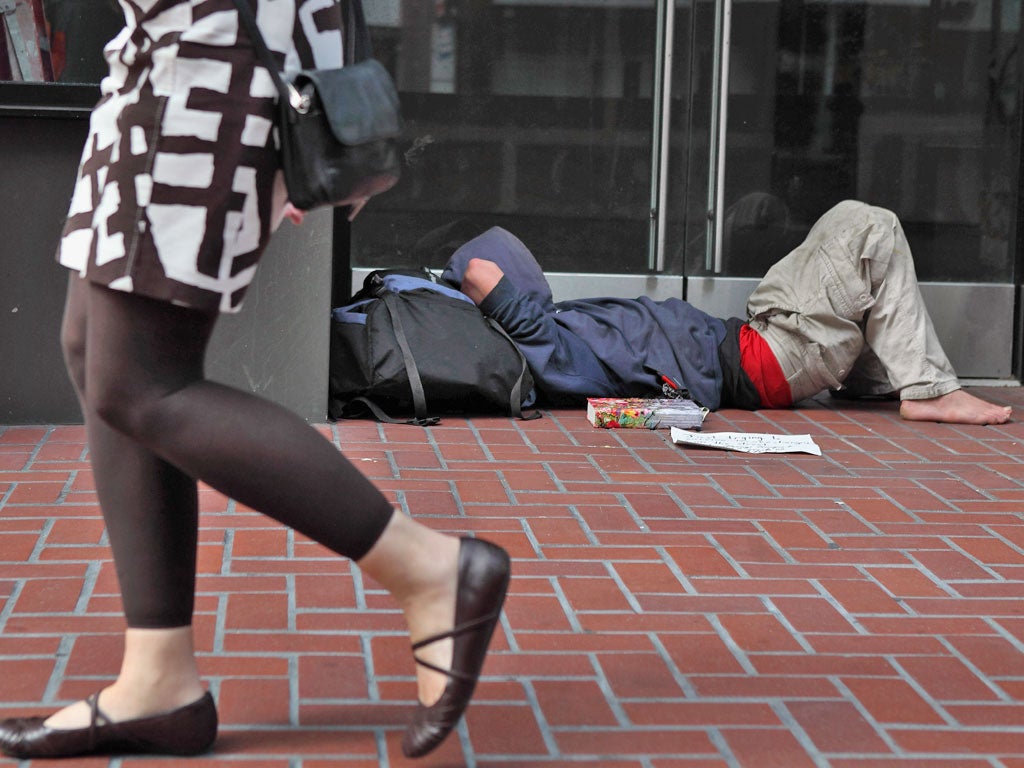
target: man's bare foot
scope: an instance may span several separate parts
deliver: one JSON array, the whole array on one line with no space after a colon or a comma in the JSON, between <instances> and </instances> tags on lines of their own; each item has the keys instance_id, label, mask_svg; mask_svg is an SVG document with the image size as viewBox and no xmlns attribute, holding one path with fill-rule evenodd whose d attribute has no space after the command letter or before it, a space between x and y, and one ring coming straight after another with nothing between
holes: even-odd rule
<instances>
[{"instance_id":1,"label":"man's bare foot","mask_svg":"<svg viewBox=\"0 0 1024 768\"><path fill-rule=\"evenodd\" d=\"M981 425L1002 424L1010 421L1012 409L1008 406L1001 406L990 403L973 396L961 389L935 398L920 400L902 400L900 407L900 413L903 418L908 420Z\"/></svg>"}]
</instances>

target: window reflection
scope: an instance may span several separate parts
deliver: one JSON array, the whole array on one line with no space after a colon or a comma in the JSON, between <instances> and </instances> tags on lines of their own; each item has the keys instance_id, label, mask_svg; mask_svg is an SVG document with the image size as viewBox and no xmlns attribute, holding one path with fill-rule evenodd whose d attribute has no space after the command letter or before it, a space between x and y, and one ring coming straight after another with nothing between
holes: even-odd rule
<instances>
[{"instance_id":1,"label":"window reflection","mask_svg":"<svg viewBox=\"0 0 1024 768\"><path fill-rule=\"evenodd\" d=\"M423 256L409 251L419 240L457 221L461 232L500 224L518 235L536 252L547 270L645 272L650 203L652 102L656 16L652 0L383 0L365 5L377 55L396 76L409 135L413 142L401 183L362 213L355 229L354 260L358 266L392 265L404 257L413 262Z\"/></svg>"},{"instance_id":2,"label":"window reflection","mask_svg":"<svg viewBox=\"0 0 1024 768\"><path fill-rule=\"evenodd\" d=\"M920 276L929 281L1011 282L1014 268L1014 213L1018 183L1020 0L733 0L726 148L724 275L758 277L827 209L844 198L858 198L896 210L912 238ZM547 268L589 272L646 272L652 180L652 101L657 33L655 0L382 0L367 5L378 53L397 78L414 144L402 183L366 210L356 231L355 264L380 266L403 258L419 236L455 221L504 225L524 238ZM705 263L715 1L676 0L666 260L672 273L704 276L713 270Z\"/></svg>"},{"instance_id":3,"label":"window reflection","mask_svg":"<svg viewBox=\"0 0 1024 768\"><path fill-rule=\"evenodd\" d=\"M786 204L791 231L797 240L824 211L843 198L859 198L897 211L911 240L920 278L940 281L1005 282L1013 277L1012 218L1017 184L1020 0L871 0L867 2L783 0L777 3L735 2L733 20L733 49L726 176L726 206L732 205L754 192L767 192ZM725 254L727 273L757 276L777 257L753 240ZM692 257L690 271L701 272L704 264Z\"/></svg>"},{"instance_id":4,"label":"window reflection","mask_svg":"<svg viewBox=\"0 0 1024 768\"><path fill-rule=\"evenodd\" d=\"M0 0L0 80L22 82L98 83L106 73L106 65L102 55L103 46L123 27L123 15L115 0Z\"/></svg>"}]
</instances>

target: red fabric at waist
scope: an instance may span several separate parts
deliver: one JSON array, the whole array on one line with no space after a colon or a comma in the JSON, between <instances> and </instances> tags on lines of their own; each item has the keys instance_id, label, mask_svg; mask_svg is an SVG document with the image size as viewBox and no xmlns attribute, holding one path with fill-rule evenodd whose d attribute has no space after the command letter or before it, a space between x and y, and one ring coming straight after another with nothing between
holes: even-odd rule
<instances>
[{"instance_id":1,"label":"red fabric at waist","mask_svg":"<svg viewBox=\"0 0 1024 768\"><path fill-rule=\"evenodd\" d=\"M740 327L739 337L740 357L740 366L756 387L763 408L786 408L792 406L792 397L790 388L777 359L765 339L748 325Z\"/></svg>"}]
</instances>

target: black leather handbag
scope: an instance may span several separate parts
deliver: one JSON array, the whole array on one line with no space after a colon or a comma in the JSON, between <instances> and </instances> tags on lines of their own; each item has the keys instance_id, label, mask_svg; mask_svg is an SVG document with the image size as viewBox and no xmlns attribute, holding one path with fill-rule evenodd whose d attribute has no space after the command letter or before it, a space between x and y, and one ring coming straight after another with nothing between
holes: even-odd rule
<instances>
[{"instance_id":1,"label":"black leather handbag","mask_svg":"<svg viewBox=\"0 0 1024 768\"><path fill-rule=\"evenodd\" d=\"M263 64L271 74L278 92L276 123L280 145L280 157L289 199L295 207L308 211L318 207L350 204L390 189L399 180L401 159L398 143L402 126L397 90L387 70L370 55L369 36L360 0L347 0L345 66L338 69L302 70L286 81L260 32L249 0L235 0L242 21Z\"/></svg>"}]
</instances>

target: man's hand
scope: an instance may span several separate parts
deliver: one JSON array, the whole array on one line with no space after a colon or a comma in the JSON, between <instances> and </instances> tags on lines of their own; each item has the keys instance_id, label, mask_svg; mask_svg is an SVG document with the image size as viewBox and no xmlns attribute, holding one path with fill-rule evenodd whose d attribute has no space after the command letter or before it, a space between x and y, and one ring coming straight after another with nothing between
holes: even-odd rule
<instances>
[{"instance_id":1,"label":"man's hand","mask_svg":"<svg viewBox=\"0 0 1024 768\"><path fill-rule=\"evenodd\" d=\"M468 263L464 273L460 289L478 306L494 288L505 274L494 262L478 258L471 258Z\"/></svg>"}]
</instances>

